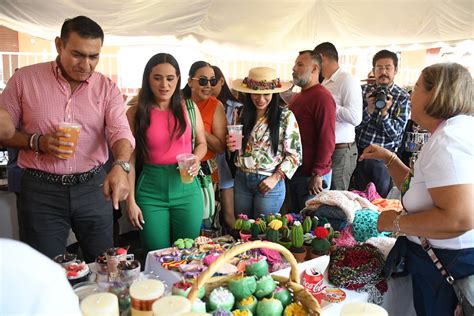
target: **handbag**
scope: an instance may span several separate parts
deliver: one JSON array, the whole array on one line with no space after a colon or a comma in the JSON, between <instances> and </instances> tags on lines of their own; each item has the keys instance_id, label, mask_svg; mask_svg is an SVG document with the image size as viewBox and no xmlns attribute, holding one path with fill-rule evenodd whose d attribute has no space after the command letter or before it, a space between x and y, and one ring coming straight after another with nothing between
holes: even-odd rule
<instances>
[{"instance_id":1,"label":"handbag","mask_svg":"<svg viewBox=\"0 0 474 316\"><path fill-rule=\"evenodd\" d=\"M458 304L455 311L455 316L470 316L474 315L474 274L464 278L455 280L448 271L442 263L438 258L433 250L431 245L427 239L423 237L419 237L422 247L428 255L447 282L452 285L455 293L458 300Z\"/></svg>"},{"instance_id":2,"label":"handbag","mask_svg":"<svg viewBox=\"0 0 474 316\"><path fill-rule=\"evenodd\" d=\"M392 278L400 277L408 275L408 272L406 268L406 257L408 240L406 236L398 236L395 243L388 255L382 272L385 278L393 277Z\"/></svg>"},{"instance_id":3,"label":"handbag","mask_svg":"<svg viewBox=\"0 0 474 316\"><path fill-rule=\"evenodd\" d=\"M198 181L203 195L204 207L202 220L212 219L214 214L215 208L215 203L214 188L211 177L211 166L206 161L201 164L208 164L209 170L209 174L204 174L202 166L197 176ZM195 149L195 133L196 117L194 104L191 99L186 99L185 102L189 117L191 122L192 131L192 148Z\"/></svg>"}]
</instances>

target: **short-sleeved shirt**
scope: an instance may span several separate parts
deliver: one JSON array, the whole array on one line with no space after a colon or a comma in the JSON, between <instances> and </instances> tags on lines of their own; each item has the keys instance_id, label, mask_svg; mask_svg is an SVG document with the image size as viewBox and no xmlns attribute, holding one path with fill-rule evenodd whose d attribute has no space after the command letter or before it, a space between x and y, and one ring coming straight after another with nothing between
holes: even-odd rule
<instances>
[{"instance_id":1,"label":"short-sleeved shirt","mask_svg":"<svg viewBox=\"0 0 474 316\"><path fill-rule=\"evenodd\" d=\"M111 148L118 139L128 139L133 148L135 144L125 113L125 108L122 95L116 84L108 78L97 72L93 72L90 77L72 92L69 84L62 74L59 66L56 61L52 61L24 67L18 70L8 82L2 96L3 100L1 105L8 111L15 125L20 131L30 134L46 134L55 132L59 123L64 121L78 123L82 125L75 154L72 158L62 159L46 154L37 154L31 150L19 150L18 165L23 168L32 168L56 174L68 174L85 172L97 166L105 163L108 159L107 139Z\"/></svg>"}]
</instances>

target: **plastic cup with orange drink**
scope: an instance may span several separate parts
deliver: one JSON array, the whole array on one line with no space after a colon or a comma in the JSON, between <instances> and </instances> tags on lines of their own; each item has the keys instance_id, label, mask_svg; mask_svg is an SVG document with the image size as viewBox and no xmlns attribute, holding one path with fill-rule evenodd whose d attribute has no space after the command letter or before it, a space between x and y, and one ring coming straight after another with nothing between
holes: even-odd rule
<instances>
[{"instance_id":1,"label":"plastic cup with orange drink","mask_svg":"<svg viewBox=\"0 0 474 316\"><path fill-rule=\"evenodd\" d=\"M193 181L193 176L190 175L188 171L190 167L194 164L196 160L196 156L192 154L184 153L185 154L180 154L176 156L177 161L178 163L178 167L180 172L181 180L184 183L192 183Z\"/></svg>"},{"instance_id":2,"label":"plastic cup with orange drink","mask_svg":"<svg viewBox=\"0 0 474 316\"><path fill-rule=\"evenodd\" d=\"M69 134L69 137L59 137L59 140L64 142L68 142L72 143L72 146L68 147L70 146L59 145L59 148L63 150L70 150L73 152L69 154L60 154L59 156L64 159L71 158L74 154L76 150L79 134L81 129L81 125L77 123L62 122L58 126L58 130L66 134Z\"/></svg>"}]
</instances>

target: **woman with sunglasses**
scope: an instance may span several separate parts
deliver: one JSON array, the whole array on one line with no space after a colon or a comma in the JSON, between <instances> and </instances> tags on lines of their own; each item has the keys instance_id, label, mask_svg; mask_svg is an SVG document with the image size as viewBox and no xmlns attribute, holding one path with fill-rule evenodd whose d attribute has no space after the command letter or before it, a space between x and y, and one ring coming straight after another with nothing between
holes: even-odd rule
<instances>
[{"instance_id":1,"label":"woman with sunglasses","mask_svg":"<svg viewBox=\"0 0 474 316\"><path fill-rule=\"evenodd\" d=\"M236 161L237 170L235 178L234 195L234 211L236 215L244 214L251 218L256 218L261 214L278 213L284 201L286 192L284 178L291 178L302 161L302 152L301 139L297 122L293 113L285 107L281 107L279 93L289 89L292 84L280 82L274 69L266 67L258 67L249 70L249 74L246 78L233 81L232 85L233 89L246 94L240 121L243 126L243 133L242 148L238 153ZM235 151L236 140L234 135L227 138L227 146L230 151Z\"/></svg>"},{"instance_id":2,"label":"woman with sunglasses","mask_svg":"<svg viewBox=\"0 0 474 316\"><path fill-rule=\"evenodd\" d=\"M184 96L191 99L197 104L204 123L206 141L208 150L201 163L201 168L208 180L212 175L212 180L215 184L218 178L217 171L217 164L215 160L216 154L224 152L226 145L225 141L227 121L222 103L212 95L212 87L216 86L217 82L214 71L211 65L204 61L197 61L190 66L188 82L183 91ZM211 218L214 213L214 196L213 192L205 192L205 203L203 219Z\"/></svg>"},{"instance_id":3,"label":"woman with sunglasses","mask_svg":"<svg viewBox=\"0 0 474 316\"><path fill-rule=\"evenodd\" d=\"M130 126L136 140L136 148L132 156L129 177L131 188L127 201L128 216L133 226L141 230L140 234L145 252L168 247L178 238L194 238L199 235L202 221L203 199L200 187L196 178L199 168L199 162L204 156L207 150L202 120L199 111L195 108L195 147L192 149L192 123L179 89L181 79L179 66L175 58L169 54L161 53L152 57L145 66L142 83L137 105L131 107L127 112ZM192 153L196 156L196 162L187 170L194 180L187 184L182 182L177 165L177 154Z\"/></svg>"}]
</instances>

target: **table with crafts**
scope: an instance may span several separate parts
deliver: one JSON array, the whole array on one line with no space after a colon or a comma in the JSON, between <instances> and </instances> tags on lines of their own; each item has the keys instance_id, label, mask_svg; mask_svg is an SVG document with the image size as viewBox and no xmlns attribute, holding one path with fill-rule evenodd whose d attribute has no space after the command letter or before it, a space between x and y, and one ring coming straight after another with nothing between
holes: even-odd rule
<instances>
[{"instance_id":1,"label":"table with crafts","mask_svg":"<svg viewBox=\"0 0 474 316\"><path fill-rule=\"evenodd\" d=\"M403 277L401 278L388 280L388 290L384 296L384 300L382 307L386 309L390 315L407 315L405 316L415 315L412 299L411 281L409 277ZM159 254L171 251L171 248L148 252L143 272L155 274L164 282L169 289L175 283L180 281L183 277L182 273L176 271L176 270L163 268ZM340 315L341 308L346 304L351 303L363 303L368 301L369 294L364 292L359 292L343 289L345 296L344 300L338 303L333 303L323 300L321 303L321 311L322 315ZM329 256L321 256L321 257L302 262L298 264L298 272L302 275L301 280L303 280L303 275L306 269L310 268L322 272L324 276L324 285L330 288L334 287L328 282L327 269L330 258ZM271 273L274 275L288 277L290 273L290 268L285 268Z\"/></svg>"}]
</instances>

